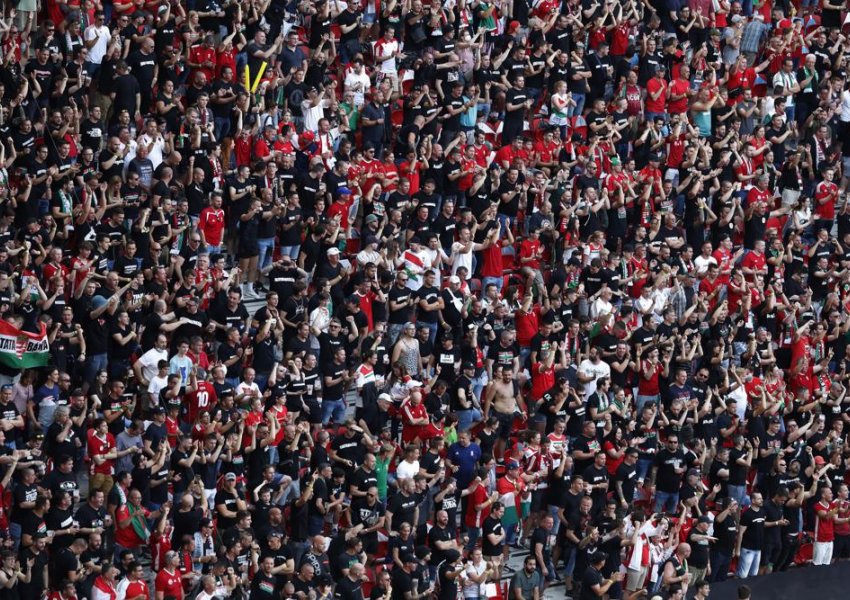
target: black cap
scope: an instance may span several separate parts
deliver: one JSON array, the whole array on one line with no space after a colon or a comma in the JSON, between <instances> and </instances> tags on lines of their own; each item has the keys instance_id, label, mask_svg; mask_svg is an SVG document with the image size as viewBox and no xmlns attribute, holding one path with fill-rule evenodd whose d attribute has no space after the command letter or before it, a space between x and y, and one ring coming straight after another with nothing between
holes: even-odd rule
<instances>
[{"instance_id":1,"label":"black cap","mask_svg":"<svg viewBox=\"0 0 850 600\"><path fill-rule=\"evenodd\" d=\"M401 558L402 563L416 563L417 561L416 557L413 553L407 552Z\"/></svg>"},{"instance_id":2,"label":"black cap","mask_svg":"<svg viewBox=\"0 0 850 600\"><path fill-rule=\"evenodd\" d=\"M462 368L464 370L471 370L476 368L475 364L471 361L467 361L463 363Z\"/></svg>"},{"instance_id":3,"label":"black cap","mask_svg":"<svg viewBox=\"0 0 850 600\"><path fill-rule=\"evenodd\" d=\"M432 553L430 548L425 545L420 545L415 548L415 554L416 558L423 559L430 555Z\"/></svg>"},{"instance_id":4,"label":"black cap","mask_svg":"<svg viewBox=\"0 0 850 600\"><path fill-rule=\"evenodd\" d=\"M451 563L455 562L460 559L461 555L459 551L454 549L451 549L446 551L444 555L447 562Z\"/></svg>"}]
</instances>

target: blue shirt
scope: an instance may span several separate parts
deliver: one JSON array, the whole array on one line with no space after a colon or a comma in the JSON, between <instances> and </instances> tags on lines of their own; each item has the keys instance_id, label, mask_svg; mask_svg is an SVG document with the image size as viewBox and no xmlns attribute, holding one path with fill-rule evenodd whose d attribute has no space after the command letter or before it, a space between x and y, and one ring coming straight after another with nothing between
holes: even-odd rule
<instances>
[{"instance_id":1,"label":"blue shirt","mask_svg":"<svg viewBox=\"0 0 850 600\"><path fill-rule=\"evenodd\" d=\"M458 470L453 474L457 481L458 489L464 489L469 485L474 477L476 468L481 455L481 450L478 444L471 442L468 447L463 447L459 441L450 446L447 456L448 459Z\"/></svg>"}]
</instances>

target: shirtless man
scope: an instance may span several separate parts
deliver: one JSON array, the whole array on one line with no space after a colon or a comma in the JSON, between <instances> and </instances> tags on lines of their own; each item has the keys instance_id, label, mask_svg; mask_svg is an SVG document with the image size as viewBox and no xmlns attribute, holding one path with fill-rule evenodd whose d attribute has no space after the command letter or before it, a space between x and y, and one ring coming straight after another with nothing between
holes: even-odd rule
<instances>
[{"instance_id":1,"label":"shirtless man","mask_svg":"<svg viewBox=\"0 0 850 600\"><path fill-rule=\"evenodd\" d=\"M527 420L528 415L525 403L518 391L519 387L513 380L513 369L503 367L500 371L501 379L497 374L487 388L483 407L484 421L488 419L492 407L494 416L499 420L499 426L497 432L497 440L494 450L495 456L503 456L506 441L511 433L514 417L518 407L523 420Z\"/></svg>"}]
</instances>

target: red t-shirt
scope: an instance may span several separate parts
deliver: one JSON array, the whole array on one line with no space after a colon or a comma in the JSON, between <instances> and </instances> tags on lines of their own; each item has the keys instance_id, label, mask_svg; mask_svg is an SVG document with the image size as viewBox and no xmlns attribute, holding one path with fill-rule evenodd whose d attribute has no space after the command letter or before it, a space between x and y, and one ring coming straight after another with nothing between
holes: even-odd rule
<instances>
[{"instance_id":1,"label":"red t-shirt","mask_svg":"<svg viewBox=\"0 0 850 600\"><path fill-rule=\"evenodd\" d=\"M533 240L529 238L522 241L520 245L519 257L521 266L525 266L536 270L540 270L540 260L539 260L541 245L540 240ZM523 261L522 259L528 258L535 257L532 261Z\"/></svg>"},{"instance_id":2,"label":"red t-shirt","mask_svg":"<svg viewBox=\"0 0 850 600\"><path fill-rule=\"evenodd\" d=\"M115 441L113 435L107 432L103 440L92 431L89 435L87 446L88 446L88 455L92 462L92 472L110 475L114 474L114 460L107 460L99 465L94 461L94 456L99 455L107 454L116 447Z\"/></svg>"},{"instance_id":3,"label":"red t-shirt","mask_svg":"<svg viewBox=\"0 0 850 600\"><path fill-rule=\"evenodd\" d=\"M646 396L656 396L660 394L659 377L663 370L663 367L660 363L656 364L655 369L650 378L648 379L644 376L644 372L648 366L648 361L643 361L639 381L639 395Z\"/></svg>"},{"instance_id":4,"label":"red t-shirt","mask_svg":"<svg viewBox=\"0 0 850 600\"><path fill-rule=\"evenodd\" d=\"M155 592L163 592L164 597L172 597L178 600L182 600L184 596L182 584L180 576L178 572L170 572L167 570L161 570L157 575L155 582Z\"/></svg>"},{"instance_id":5,"label":"red t-shirt","mask_svg":"<svg viewBox=\"0 0 850 600\"><path fill-rule=\"evenodd\" d=\"M484 503L488 498L487 490L484 485L479 484L474 491L470 494L465 517L465 523L467 527L473 527L480 528L487 517L489 516L490 510L489 505L480 511L476 510L476 506Z\"/></svg>"},{"instance_id":6,"label":"red t-shirt","mask_svg":"<svg viewBox=\"0 0 850 600\"><path fill-rule=\"evenodd\" d=\"M493 244L487 248L482 252L483 256L483 263L481 271L482 277L502 277L504 272L502 258L502 247L498 244Z\"/></svg>"},{"instance_id":7,"label":"red t-shirt","mask_svg":"<svg viewBox=\"0 0 850 600\"><path fill-rule=\"evenodd\" d=\"M144 545L145 541L140 538L132 524L123 528L118 526L118 522L125 520L130 514L128 505L125 504L116 509L116 513L115 542L120 545L126 548L136 548ZM140 510L144 513L146 517L151 513L142 507Z\"/></svg>"},{"instance_id":8,"label":"red t-shirt","mask_svg":"<svg viewBox=\"0 0 850 600\"><path fill-rule=\"evenodd\" d=\"M764 269L766 265L766 258L764 254L759 254L755 252L749 252L743 260L742 263L742 267L758 271ZM751 280L751 277L747 278Z\"/></svg>"},{"instance_id":9,"label":"red t-shirt","mask_svg":"<svg viewBox=\"0 0 850 600\"><path fill-rule=\"evenodd\" d=\"M409 443L420 436L420 432L426 427L419 425L413 425L411 420L416 419L428 418L428 414L425 405L421 403L414 406L409 400L401 408L403 424L402 439L405 444Z\"/></svg>"},{"instance_id":10,"label":"red t-shirt","mask_svg":"<svg viewBox=\"0 0 850 600\"><path fill-rule=\"evenodd\" d=\"M825 181L818 184L815 193L815 212L820 219L831 220L835 218L835 199L837 195L838 189L835 183Z\"/></svg>"},{"instance_id":11,"label":"red t-shirt","mask_svg":"<svg viewBox=\"0 0 850 600\"><path fill-rule=\"evenodd\" d=\"M206 67L201 67L193 69L193 75L198 72L205 73L207 82L212 82L215 77L215 66L217 62L217 56L214 48L208 48L200 44L191 48L189 61L198 64L202 64L209 61L213 66L212 68Z\"/></svg>"},{"instance_id":12,"label":"red t-shirt","mask_svg":"<svg viewBox=\"0 0 850 600\"><path fill-rule=\"evenodd\" d=\"M555 385L555 370L553 365L546 369L541 369L545 363L534 363L532 366L532 386L531 395L532 399L536 401L542 398L545 393Z\"/></svg>"},{"instance_id":13,"label":"red t-shirt","mask_svg":"<svg viewBox=\"0 0 850 600\"><path fill-rule=\"evenodd\" d=\"M526 347L530 345L532 339L537 333L539 329L539 321L540 307L536 306L528 313L518 310L515 314L515 320L517 344L521 347Z\"/></svg>"},{"instance_id":14,"label":"red t-shirt","mask_svg":"<svg viewBox=\"0 0 850 600\"><path fill-rule=\"evenodd\" d=\"M833 502L827 504L822 500L815 505L816 517L815 533L817 542L830 542L834 541L835 534L834 527L834 515L824 519L818 513L821 511L829 511L835 508L836 504Z\"/></svg>"},{"instance_id":15,"label":"red t-shirt","mask_svg":"<svg viewBox=\"0 0 850 600\"><path fill-rule=\"evenodd\" d=\"M668 85L666 81L657 77L652 77L647 83L647 92L645 108L646 112L661 113L666 111L667 97L667 89ZM651 95L656 93L660 90L661 92L657 99L653 100Z\"/></svg>"},{"instance_id":16,"label":"red t-shirt","mask_svg":"<svg viewBox=\"0 0 850 600\"><path fill-rule=\"evenodd\" d=\"M213 246L219 246L222 241L225 224L225 217L223 209L216 209L212 207L205 207L201 212L199 222L199 227L203 232L207 244Z\"/></svg>"},{"instance_id":17,"label":"red t-shirt","mask_svg":"<svg viewBox=\"0 0 850 600\"><path fill-rule=\"evenodd\" d=\"M187 396L188 404L185 419L186 423L194 423L201 411L206 411L211 412L217 402L217 397L214 386L209 382L201 380L198 384L198 390Z\"/></svg>"},{"instance_id":18,"label":"red t-shirt","mask_svg":"<svg viewBox=\"0 0 850 600\"><path fill-rule=\"evenodd\" d=\"M675 100L671 99L668 106L668 112L672 114L681 114L687 112L689 101L687 95L683 96L685 97ZM676 79L671 82L669 87L671 95L679 95L686 94L690 85L688 81L679 79Z\"/></svg>"}]
</instances>

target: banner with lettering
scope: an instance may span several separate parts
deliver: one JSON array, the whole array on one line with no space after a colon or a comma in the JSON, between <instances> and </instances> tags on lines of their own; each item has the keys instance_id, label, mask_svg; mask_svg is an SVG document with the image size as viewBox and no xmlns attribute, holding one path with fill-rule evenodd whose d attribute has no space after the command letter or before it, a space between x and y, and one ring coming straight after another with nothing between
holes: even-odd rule
<instances>
[{"instance_id":1,"label":"banner with lettering","mask_svg":"<svg viewBox=\"0 0 850 600\"><path fill-rule=\"evenodd\" d=\"M0 320L0 362L8 367L20 369L47 366L49 357L49 345L46 327L43 322L39 333L33 333L19 329L12 324L4 320Z\"/></svg>"}]
</instances>

